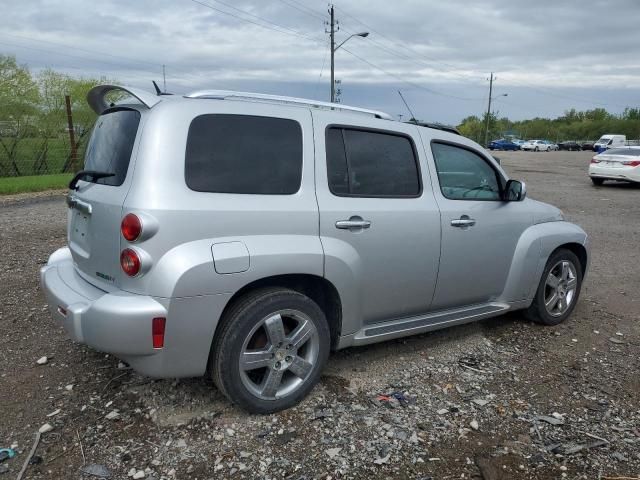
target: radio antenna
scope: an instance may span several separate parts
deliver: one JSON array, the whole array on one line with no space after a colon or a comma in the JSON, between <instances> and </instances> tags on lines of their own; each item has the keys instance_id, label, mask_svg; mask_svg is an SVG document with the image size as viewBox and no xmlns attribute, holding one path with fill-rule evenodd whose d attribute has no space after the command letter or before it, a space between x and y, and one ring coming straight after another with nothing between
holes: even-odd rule
<instances>
[{"instance_id":1,"label":"radio antenna","mask_svg":"<svg viewBox=\"0 0 640 480\"><path fill-rule=\"evenodd\" d=\"M413 123L417 122L417 119L411 110L411 109L403 96L400 90L398 90L398 93L407 109L411 115L412 117L410 121L414 122Z\"/></svg>"}]
</instances>

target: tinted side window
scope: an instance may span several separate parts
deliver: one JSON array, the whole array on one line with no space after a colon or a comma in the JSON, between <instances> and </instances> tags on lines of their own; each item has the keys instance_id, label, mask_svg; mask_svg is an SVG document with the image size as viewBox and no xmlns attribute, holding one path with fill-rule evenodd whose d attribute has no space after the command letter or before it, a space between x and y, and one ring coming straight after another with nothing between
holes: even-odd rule
<instances>
[{"instance_id":1,"label":"tinted side window","mask_svg":"<svg viewBox=\"0 0 640 480\"><path fill-rule=\"evenodd\" d=\"M420 192L419 173L415 154L411 140L404 136L378 132L337 128L329 128L326 135L327 167L330 191L337 195L345 195L381 197L405 197L418 196Z\"/></svg>"},{"instance_id":2,"label":"tinted side window","mask_svg":"<svg viewBox=\"0 0 640 480\"><path fill-rule=\"evenodd\" d=\"M441 190L445 197L454 200L500 200L501 196L500 184L497 173L483 157L467 149L443 143L432 143L432 149Z\"/></svg>"},{"instance_id":3,"label":"tinted side window","mask_svg":"<svg viewBox=\"0 0 640 480\"><path fill-rule=\"evenodd\" d=\"M185 163L185 181L192 190L207 192L251 194L294 194L300 189L302 170L302 131L298 122L288 119L241 115L217 114L207 114L195 118L190 125L188 134Z\"/></svg>"},{"instance_id":4,"label":"tinted side window","mask_svg":"<svg viewBox=\"0 0 640 480\"><path fill-rule=\"evenodd\" d=\"M140 120L140 114L137 110L122 109L118 110L112 110L99 116L94 126L86 149L84 169L111 173L115 176L95 180L94 183L116 186L120 186L125 180Z\"/></svg>"}]
</instances>

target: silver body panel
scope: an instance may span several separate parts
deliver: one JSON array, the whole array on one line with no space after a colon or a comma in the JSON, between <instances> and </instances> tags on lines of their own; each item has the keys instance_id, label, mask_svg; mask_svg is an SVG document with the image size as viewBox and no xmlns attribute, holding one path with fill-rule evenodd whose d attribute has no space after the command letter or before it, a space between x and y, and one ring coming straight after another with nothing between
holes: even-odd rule
<instances>
[{"instance_id":1,"label":"silver body panel","mask_svg":"<svg viewBox=\"0 0 640 480\"><path fill-rule=\"evenodd\" d=\"M441 194L430 144L434 139L464 145L485 156L480 146L455 134L387 120L376 112L357 109L333 110L317 102L283 101L281 97L229 95L230 101L207 92L185 97L159 97L136 91L141 119L126 179L120 187L81 182L69 204L69 247L55 252L41 272L41 282L54 317L60 320L73 339L122 358L143 374L159 377L199 376L206 371L212 341L220 318L233 296L253 283L284 274L330 282L339 296L341 308L337 348L366 344L481 319L530 305L548 256L558 247L572 242L588 249L587 234L579 227L562 220L561 213L554 207L529 199L520 202L449 200ZM213 113L275 117L296 120L302 129L303 159L301 187L294 195L245 195L195 192L185 184L185 148L189 125L196 116ZM422 188L417 198L363 198L334 196L328 189L324 131L330 124L402 133L412 140L418 157ZM131 279L121 272L118 253L130 244L120 236L120 220L128 213L137 213L154 232L134 245L145 257L145 274ZM151 349L151 317L167 317L164 348ZM108 86L89 94L93 106L102 112L104 93L115 88ZM370 221L367 229L336 228L337 221ZM454 228L451 223L465 214L476 221L470 228ZM504 170L487 157L505 179Z\"/></svg>"}]
</instances>

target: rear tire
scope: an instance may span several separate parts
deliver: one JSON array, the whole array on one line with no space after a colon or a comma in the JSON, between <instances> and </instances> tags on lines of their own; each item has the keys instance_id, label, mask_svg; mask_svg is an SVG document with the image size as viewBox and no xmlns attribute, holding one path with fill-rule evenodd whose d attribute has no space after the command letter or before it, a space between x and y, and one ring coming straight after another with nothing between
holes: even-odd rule
<instances>
[{"instance_id":1,"label":"rear tire","mask_svg":"<svg viewBox=\"0 0 640 480\"><path fill-rule=\"evenodd\" d=\"M605 180L602 178L600 178L590 177L592 182L595 186L601 186L603 185Z\"/></svg>"},{"instance_id":2,"label":"rear tire","mask_svg":"<svg viewBox=\"0 0 640 480\"><path fill-rule=\"evenodd\" d=\"M283 288L264 288L249 293L237 301L224 316L213 343L210 369L214 381L222 393L231 401L250 413L268 414L289 408L300 402L315 386L328 359L330 348L330 333L327 320L322 310L313 300L298 292Z\"/></svg>"},{"instance_id":3,"label":"rear tire","mask_svg":"<svg viewBox=\"0 0 640 480\"><path fill-rule=\"evenodd\" d=\"M581 264L577 256L568 249L558 249L550 257L545 267L535 296L531 305L525 312L525 316L536 323L552 326L560 324L570 316L576 306L581 289L583 273Z\"/></svg>"}]
</instances>

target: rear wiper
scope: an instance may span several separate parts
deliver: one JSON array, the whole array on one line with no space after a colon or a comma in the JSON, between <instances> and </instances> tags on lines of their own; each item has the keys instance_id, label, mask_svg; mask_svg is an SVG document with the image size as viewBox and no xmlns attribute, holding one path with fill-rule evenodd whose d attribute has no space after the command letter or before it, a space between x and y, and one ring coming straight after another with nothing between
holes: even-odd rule
<instances>
[{"instance_id":1,"label":"rear wiper","mask_svg":"<svg viewBox=\"0 0 640 480\"><path fill-rule=\"evenodd\" d=\"M112 177L116 175L115 173L104 172L89 170L82 170L75 175L69 184L69 189L74 190L78 189L77 184L78 180L89 179L94 182L99 179L104 178Z\"/></svg>"}]
</instances>

